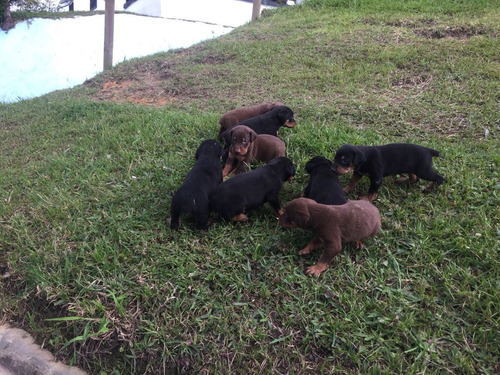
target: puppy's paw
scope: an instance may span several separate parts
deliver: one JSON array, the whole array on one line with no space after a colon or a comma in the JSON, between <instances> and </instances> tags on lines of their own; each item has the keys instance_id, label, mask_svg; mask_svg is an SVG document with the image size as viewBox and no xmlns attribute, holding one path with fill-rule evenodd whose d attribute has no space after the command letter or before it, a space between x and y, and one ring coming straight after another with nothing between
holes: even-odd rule
<instances>
[{"instance_id":1,"label":"puppy's paw","mask_svg":"<svg viewBox=\"0 0 500 375\"><path fill-rule=\"evenodd\" d=\"M244 214L243 213L238 215L234 217L233 216L233 221L240 222L246 222L248 221L248 217Z\"/></svg>"},{"instance_id":2,"label":"puppy's paw","mask_svg":"<svg viewBox=\"0 0 500 375\"><path fill-rule=\"evenodd\" d=\"M369 202L373 202L377 197L377 193L371 193L373 194L368 194L364 196L359 196L358 199L360 200L364 200Z\"/></svg>"},{"instance_id":3,"label":"puppy's paw","mask_svg":"<svg viewBox=\"0 0 500 375\"><path fill-rule=\"evenodd\" d=\"M426 187L422 190L423 194L428 194L435 190L435 186L434 183L432 183Z\"/></svg>"},{"instance_id":4,"label":"puppy's paw","mask_svg":"<svg viewBox=\"0 0 500 375\"><path fill-rule=\"evenodd\" d=\"M307 247L298 252L298 255L306 255L310 253L311 249Z\"/></svg>"},{"instance_id":5,"label":"puppy's paw","mask_svg":"<svg viewBox=\"0 0 500 375\"><path fill-rule=\"evenodd\" d=\"M411 173L407 175L409 176L401 176L394 181L397 183L415 183L418 179L418 178L415 174Z\"/></svg>"},{"instance_id":6,"label":"puppy's paw","mask_svg":"<svg viewBox=\"0 0 500 375\"><path fill-rule=\"evenodd\" d=\"M402 176L400 177L395 179L396 184L397 183L402 184L409 182L410 178L406 176Z\"/></svg>"},{"instance_id":7,"label":"puppy's paw","mask_svg":"<svg viewBox=\"0 0 500 375\"><path fill-rule=\"evenodd\" d=\"M180 222L179 221L173 222L172 222L171 218L168 218L167 221L168 227L169 225L172 230L178 230L180 226Z\"/></svg>"},{"instance_id":8,"label":"puppy's paw","mask_svg":"<svg viewBox=\"0 0 500 375\"><path fill-rule=\"evenodd\" d=\"M362 241L356 241L355 244L356 248L359 249L363 249L364 247L364 245Z\"/></svg>"},{"instance_id":9,"label":"puppy's paw","mask_svg":"<svg viewBox=\"0 0 500 375\"><path fill-rule=\"evenodd\" d=\"M325 271L327 267L323 265L316 264L307 268L306 267L305 274L307 275L311 275L315 277L319 277L323 271Z\"/></svg>"}]
</instances>

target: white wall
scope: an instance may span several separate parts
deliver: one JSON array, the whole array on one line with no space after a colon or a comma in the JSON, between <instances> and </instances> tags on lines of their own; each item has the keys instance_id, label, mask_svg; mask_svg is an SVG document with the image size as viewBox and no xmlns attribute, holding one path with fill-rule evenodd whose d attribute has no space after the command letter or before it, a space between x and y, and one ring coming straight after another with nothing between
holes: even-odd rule
<instances>
[{"instance_id":1,"label":"white wall","mask_svg":"<svg viewBox=\"0 0 500 375\"><path fill-rule=\"evenodd\" d=\"M74 7L74 11L89 11L90 9L90 0L74 0L73 3ZM123 4L124 6L125 0L115 0L115 10L118 11L124 11ZM95 10L105 11L105 0L97 0L97 7ZM62 9L60 10L62 11L68 11L70 7L66 7ZM56 6L58 2L56 0ZM138 1L142 1L144 0L140 0Z\"/></svg>"},{"instance_id":2,"label":"white wall","mask_svg":"<svg viewBox=\"0 0 500 375\"><path fill-rule=\"evenodd\" d=\"M165 7L165 1L161 0L138 0L129 6L125 11L132 12L138 14L157 17L163 17L162 11ZM124 0L119 0L122 1Z\"/></svg>"}]
</instances>

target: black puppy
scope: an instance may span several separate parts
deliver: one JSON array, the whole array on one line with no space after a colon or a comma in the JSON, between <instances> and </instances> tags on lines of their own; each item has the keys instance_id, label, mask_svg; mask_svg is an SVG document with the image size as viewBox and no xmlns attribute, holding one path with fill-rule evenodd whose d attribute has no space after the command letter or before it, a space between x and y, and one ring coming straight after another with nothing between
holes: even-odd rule
<instances>
[{"instance_id":1,"label":"black puppy","mask_svg":"<svg viewBox=\"0 0 500 375\"><path fill-rule=\"evenodd\" d=\"M370 186L367 195L361 198L371 201L376 200L377 192L383 181L383 177L393 175L407 173L412 182L416 182L419 177L425 180L432 181L432 184L425 188L424 193L430 192L434 187L443 183L444 178L433 169L432 164L432 156L439 156L439 152L435 150L421 146L413 144L394 143L381 146L355 146L347 144L342 146L337 150L334 158L333 169L339 174L343 174L353 170L353 176L349 184L344 190L347 193L354 189L362 176L367 175L370 179Z\"/></svg>"},{"instance_id":2,"label":"black puppy","mask_svg":"<svg viewBox=\"0 0 500 375\"><path fill-rule=\"evenodd\" d=\"M295 174L295 169L291 160L286 157L277 157L266 164L251 171L236 175L218 186L212 194L210 198L210 207L212 211L216 213L224 220L247 221L248 219L245 214L250 210L258 207L268 202L277 213L281 214L281 208L279 198L279 192L284 181L291 180Z\"/></svg>"},{"instance_id":3,"label":"black puppy","mask_svg":"<svg viewBox=\"0 0 500 375\"><path fill-rule=\"evenodd\" d=\"M310 175L309 181L304 191L304 197L312 199L318 203L328 205L341 205L347 203L347 200L341 184L336 173L332 169L333 163L328 159L322 156L315 156L306 163L305 168L306 172Z\"/></svg>"},{"instance_id":4,"label":"black puppy","mask_svg":"<svg viewBox=\"0 0 500 375\"><path fill-rule=\"evenodd\" d=\"M179 218L182 213L190 213L194 214L196 223L196 228L200 230L204 230L208 228L208 222L210 214L209 205L209 196L213 191L222 181L222 167L221 163L222 149L221 145L215 140L204 140L198 148L195 155L196 161L191 170L187 173L181 186L173 195L171 206L171 214L170 225L172 229L178 229L179 225Z\"/></svg>"}]
</instances>

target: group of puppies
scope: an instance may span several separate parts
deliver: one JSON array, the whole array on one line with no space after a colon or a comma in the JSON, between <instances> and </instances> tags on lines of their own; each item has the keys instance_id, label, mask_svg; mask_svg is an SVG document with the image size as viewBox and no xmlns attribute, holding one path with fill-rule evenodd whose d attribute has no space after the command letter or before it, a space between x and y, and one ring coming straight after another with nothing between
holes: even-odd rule
<instances>
[{"instance_id":1,"label":"group of puppies","mask_svg":"<svg viewBox=\"0 0 500 375\"><path fill-rule=\"evenodd\" d=\"M313 239L298 253L304 255L319 247L325 248L316 264L306 268L305 273L318 277L341 250L342 243L354 242L359 249L363 247L362 240L372 237L379 232L381 223L379 210L371 203L375 198L385 176L408 174L407 178L400 177L399 181L409 180L414 183L420 178L432 182L423 192L428 193L445 180L432 168L432 156L440 156L438 151L414 144L398 143L379 146L363 146L343 145L336 151L333 161L321 156L315 156L306 163L305 168L310 177L302 197L292 200L282 210L278 196L284 182L290 180L296 175L293 162L285 156L285 143L278 138L278 130L282 127L292 128L296 125L293 110L279 102L266 102L255 106L238 108L226 113L220 117L218 138L224 145L213 139L203 140L197 150L195 156L196 161L172 199L170 225L172 229L178 229L181 214L194 214L196 228L201 230L208 229L211 213L226 221L248 221L247 212L268 203L275 210L283 227L308 229L314 233ZM345 193L352 191L365 174L371 180L368 192L357 200L347 200ZM344 189L337 175L353 172L351 181ZM250 165L255 162L267 163L252 170Z\"/></svg>"}]
</instances>

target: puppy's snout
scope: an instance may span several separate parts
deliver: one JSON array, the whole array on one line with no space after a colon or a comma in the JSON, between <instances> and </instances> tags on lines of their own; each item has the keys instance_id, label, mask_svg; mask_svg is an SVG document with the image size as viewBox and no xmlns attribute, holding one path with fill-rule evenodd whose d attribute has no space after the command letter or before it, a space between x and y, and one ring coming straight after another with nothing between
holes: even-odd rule
<instances>
[{"instance_id":1,"label":"puppy's snout","mask_svg":"<svg viewBox=\"0 0 500 375\"><path fill-rule=\"evenodd\" d=\"M288 119L287 119L284 125L286 127L292 128L295 127L296 123L296 120L294 118L290 118Z\"/></svg>"},{"instance_id":2,"label":"puppy's snout","mask_svg":"<svg viewBox=\"0 0 500 375\"><path fill-rule=\"evenodd\" d=\"M349 166L345 167L341 165L335 164L333 164L332 169L334 172L340 175L348 173L353 169Z\"/></svg>"}]
</instances>

